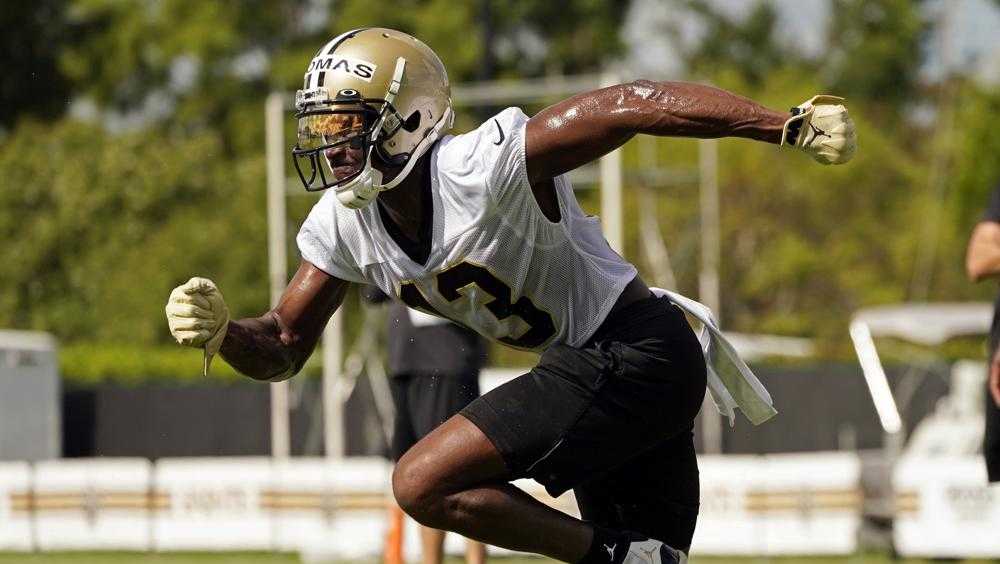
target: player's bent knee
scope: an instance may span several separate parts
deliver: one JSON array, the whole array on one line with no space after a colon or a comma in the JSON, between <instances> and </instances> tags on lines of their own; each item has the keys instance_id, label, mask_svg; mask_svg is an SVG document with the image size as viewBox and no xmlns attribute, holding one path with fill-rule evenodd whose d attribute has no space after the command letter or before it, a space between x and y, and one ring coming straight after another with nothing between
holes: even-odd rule
<instances>
[{"instance_id":1,"label":"player's bent knee","mask_svg":"<svg viewBox=\"0 0 1000 564\"><path fill-rule=\"evenodd\" d=\"M391 481L393 494L397 503L406 513L410 513L410 508L414 506L418 503L419 491L418 485L406 463L401 460L395 467L392 474Z\"/></svg>"},{"instance_id":2,"label":"player's bent knee","mask_svg":"<svg viewBox=\"0 0 1000 564\"><path fill-rule=\"evenodd\" d=\"M427 475L419 469L419 465L411 462L404 456L394 469L392 477L392 486L395 499L400 508L415 520L422 524L432 521L437 521L442 508L443 496L439 495Z\"/></svg>"}]
</instances>

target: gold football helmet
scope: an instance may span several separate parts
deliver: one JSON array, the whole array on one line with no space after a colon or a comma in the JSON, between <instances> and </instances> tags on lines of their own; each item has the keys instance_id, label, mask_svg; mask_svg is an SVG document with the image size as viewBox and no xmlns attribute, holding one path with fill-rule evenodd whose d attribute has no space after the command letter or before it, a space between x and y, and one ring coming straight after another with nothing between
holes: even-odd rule
<instances>
[{"instance_id":1,"label":"gold football helmet","mask_svg":"<svg viewBox=\"0 0 1000 564\"><path fill-rule=\"evenodd\" d=\"M296 93L295 106L298 123L298 142L292 152L296 169L307 191L334 188L341 203L352 208L361 208L373 201L378 192L395 187L410 173L415 163L454 122L447 73L441 61L429 47L410 35L386 28L362 28L341 34L322 47L311 61L305 74L303 89ZM373 157L390 166L403 167L399 174L383 185L381 172L371 166Z\"/></svg>"}]
</instances>

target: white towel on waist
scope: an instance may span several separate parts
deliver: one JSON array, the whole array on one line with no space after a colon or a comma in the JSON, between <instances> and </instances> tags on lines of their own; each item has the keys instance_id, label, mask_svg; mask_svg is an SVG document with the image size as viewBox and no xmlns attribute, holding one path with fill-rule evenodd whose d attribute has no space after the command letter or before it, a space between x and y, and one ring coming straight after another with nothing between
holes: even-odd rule
<instances>
[{"instance_id":1,"label":"white towel on waist","mask_svg":"<svg viewBox=\"0 0 1000 564\"><path fill-rule=\"evenodd\" d=\"M410 308L407 308L408 316L412 325L417 328L435 325L448 324L449 320L414 309Z\"/></svg>"},{"instance_id":2,"label":"white towel on waist","mask_svg":"<svg viewBox=\"0 0 1000 564\"><path fill-rule=\"evenodd\" d=\"M705 305L676 293L658 288L650 288L654 294L661 297L666 296L679 307L700 321L703 326L698 338L702 346L706 362L708 386L714 402L721 413L729 418L731 426L735 424L735 408L739 407L747 418L756 426L777 414L771 396L721 332L711 310Z\"/></svg>"}]
</instances>

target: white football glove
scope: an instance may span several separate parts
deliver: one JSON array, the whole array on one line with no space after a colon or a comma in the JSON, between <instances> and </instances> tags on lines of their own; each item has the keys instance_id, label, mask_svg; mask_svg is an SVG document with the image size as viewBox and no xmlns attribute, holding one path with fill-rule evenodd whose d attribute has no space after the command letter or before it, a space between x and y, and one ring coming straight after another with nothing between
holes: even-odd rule
<instances>
[{"instance_id":1,"label":"white football glove","mask_svg":"<svg viewBox=\"0 0 1000 564\"><path fill-rule=\"evenodd\" d=\"M781 144L798 147L822 164L842 164L848 162L853 156L857 148L856 134L854 124L843 104L844 98L826 95L818 95L790 110L793 116L785 122L782 133Z\"/></svg>"},{"instance_id":2,"label":"white football glove","mask_svg":"<svg viewBox=\"0 0 1000 564\"><path fill-rule=\"evenodd\" d=\"M180 345L204 348L203 375L207 375L212 358L218 352L225 337L229 319L229 312L221 293L210 279L194 277L184 284L175 288L170 294L165 310L170 332Z\"/></svg>"}]
</instances>

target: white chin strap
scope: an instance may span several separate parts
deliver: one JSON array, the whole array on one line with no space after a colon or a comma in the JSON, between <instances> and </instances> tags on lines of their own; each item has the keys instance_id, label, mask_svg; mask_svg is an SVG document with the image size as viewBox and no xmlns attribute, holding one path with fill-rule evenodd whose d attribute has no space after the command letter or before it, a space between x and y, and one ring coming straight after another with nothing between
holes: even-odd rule
<instances>
[{"instance_id":1,"label":"white chin strap","mask_svg":"<svg viewBox=\"0 0 1000 564\"><path fill-rule=\"evenodd\" d=\"M338 200L346 207L359 210L374 201L379 192L386 191L396 187L407 177L419 159L438 138L443 130L450 127L453 121L453 112L449 106L428 135L413 149L403 169L388 183L382 184L383 173L373 167L371 163L373 148L385 120L385 113L381 116L372 133L373 137L363 170L357 177L335 189ZM385 99L387 105L392 103L399 91L405 68L405 60L401 56L397 61L393 78Z\"/></svg>"},{"instance_id":2,"label":"white chin strap","mask_svg":"<svg viewBox=\"0 0 1000 564\"><path fill-rule=\"evenodd\" d=\"M370 156L364 169L358 176L347 183L334 189L339 202L346 207L353 209L360 209L370 204L381 190L381 182L382 176L381 172L371 166Z\"/></svg>"}]
</instances>

